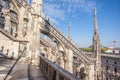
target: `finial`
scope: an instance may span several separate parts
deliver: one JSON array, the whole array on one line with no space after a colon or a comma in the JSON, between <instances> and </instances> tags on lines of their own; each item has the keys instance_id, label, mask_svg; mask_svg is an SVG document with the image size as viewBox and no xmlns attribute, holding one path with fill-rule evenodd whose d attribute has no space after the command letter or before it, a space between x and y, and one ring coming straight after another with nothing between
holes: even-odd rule
<instances>
[{"instance_id":1,"label":"finial","mask_svg":"<svg viewBox=\"0 0 120 80\"><path fill-rule=\"evenodd\" d=\"M68 27L68 40L71 40L71 22L69 22Z\"/></svg>"},{"instance_id":2,"label":"finial","mask_svg":"<svg viewBox=\"0 0 120 80\"><path fill-rule=\"evenodd\" d=\"M97 31L97 24L96 13L96 8L94 8L94 26L95 34Z\"/></svg>"},{"instance_id":3,"label":"finial","mask_svg":"<svg viewBox=\"0 0 120 80\"><path fill-rule=\"evenodd\" d=\"M68 25L69 29L70 31L71 23L70 21Z\"/></svg>"},{"instance_id":4,"label":"finial","mask_svg":"<svg viewBox=\"0 0 120 80\"><path fill-rule=\"evenodd\" d=\"M96 18L96 8L94 8L94 15Z\"/></svg>"}]
</instances>

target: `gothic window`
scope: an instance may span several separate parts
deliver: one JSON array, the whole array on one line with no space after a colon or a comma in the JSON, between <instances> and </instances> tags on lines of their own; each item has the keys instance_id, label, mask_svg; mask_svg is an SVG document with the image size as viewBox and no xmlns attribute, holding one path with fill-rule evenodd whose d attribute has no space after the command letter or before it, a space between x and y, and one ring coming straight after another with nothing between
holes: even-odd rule
<instances>
[{"instance_id":1,"label":"gothic window","mask_svg":"<svg viewBox=\"0 0 120 80\"><path fill-rule=\"evenodd\" d=\"M10 15L11 25L10 29L11 27L10 31L12 35L16 37L17 35L16 31L17 33L18 20L18 15L14 10L10 10Z\"/></svg>"},{"instance_id":2,"label":"gothic window","mask_svg":"<svg viewBox=\"0 0 120 80\"><path fill-rule=\"evenodd\" d=\"M106 60L107 63L110 61Z\"/></svg>"},{"instance_id":3,"label":"gothic window","mask_svg":"<svg viewBox=\"0 0 120 80\"><path fill-rule=\"evenodd\" d=\"M2 11L2 7L0 5L0 12ZM2 13L0 13L0 14L1 14Z\"/></svg>"},{"instance_id":4,"label":"gothic window","mask_svg":"<svg viewBox=\"0 0 120 80\"><path fill-rule=\"evenodd\" d=\"M11 26L10 33L12 36L13 34L13 28Z\"/></svg>"},{"instance_id":5,"label":"gothic window","mask_svg":"<svg viewBox=\"0 0 120 80\"><path fill-rule=\"evenodd\" d=\"M13 22L11 22L11 27L17 27L17 24Z\"/></svg>"},{"instance_id":6,"label":"gothic window","mask_svg":"<svg viewBox=\"0 0 120 80\"><path fill-rule=\"evenodd\" d=\"M113 53L115 53L115 50L113 50Z\"/></svg>"},{"instance_id":7,"label":"gothic window","mask_svg":"<svg viewBox=\"0 0 120 80\"><path fill-rule=\"evenodd\" d=\"M15 36L16 38L17 34L16 35L17 28L17 24L16 23L11 21L11 30L10 28L11 35Z\"/></svg>"},{"instance_id":8,"label":"gothic window","mask_svg":"<svg viewBox=\"0 0 120 80\"><path fill-rule=\"evenodd\" d=\"M18 16L16 12L12 10L10 11L11 17L14 21L17 21L18 20Z\"/></svg>"},{"instance_id":9,"label":"gothic window","mask_svg":"<svg viewBox=\"0 0 120 80\"><path fill-rule=\"evenodd\" d=\"M27 25L27 23L24 23L23 25L22 34L23 32L23 37L27 36L26 35Z\"/></svg>"},{"instance_id":10,"label":"gothic window","mask_svg":"<svg viewBox=\"0 0 120 80\"><path fill-rule=\"evenodd\" d=\"M117 68L114 68L114 72L117 73Z\"/></svg>"},{"instance_id":11,"label":"gothic window","mask_svg":"<svg viewBox=\"0 0 120 80\"><path fill-rule=\"evenodd\" d=\"M109 69L109 66L106 66L106 71L110 70Z\"/></svg>"},{"instance_id":12,"label":"gothic window","mask_svg":"<svg viewBox=\"0 0 120 80\"><path fill-rule=\"evenodd\" d=\"M5 18L4 17L0 17L0 28L4 28L4 22Z\"/></svg>"},{"instance_id":13,"label":"gothic window","mask_svg":"<svg viewBox=\"0 0 120 80\"><path fill-rule=\"evenodd\" d=\"M114 63L115 64L117 64L116 60Z\"/></svg>"}]
</instances>

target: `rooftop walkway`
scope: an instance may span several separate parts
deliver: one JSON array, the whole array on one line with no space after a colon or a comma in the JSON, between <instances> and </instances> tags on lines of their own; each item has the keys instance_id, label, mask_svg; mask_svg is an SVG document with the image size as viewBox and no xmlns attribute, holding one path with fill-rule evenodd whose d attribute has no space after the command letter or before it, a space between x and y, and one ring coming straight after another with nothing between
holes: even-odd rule
<instances>
[{"instance_id":1,"label":"rooftop walkway","mask_svg":"<svg viewBox=\"0 0 120 80\"><path fill-rule=\"evenodd\" d=\"M40 59L39 67L32 64L32 66L29 62L28 59L26 59L23 57L18 60L10 60L4 59L6 60L0 60L0 80L81 80L79 79L72 74L67 71L56 64L52 62L43 56L38 56L40 57L39 61Z\"/></svg>"},{"instance_id":2,"label":"rooftop walkway","mask_svg":"<svg viewBox=\"0 0 120 80\"><path fill-rule=\"evenodd\" d=\"M15 62L15 60L4 60L3 62L3 59L0 63L0 80L43 80L47 80L47 79L42 72L39 67L37 67L32 65L30 66L28 65L28 61L22 58L21 58L14 67L8 76L7 75L14 64ZM6 75L8 77L5 79Z\"/></svg>"},{"instance_id":3,"label":"rooftop walkway","mask_svg":"<svg viewBox=\"0 0 120 80\"><path fill-rule=\"evenodd\" d=\"M14 60L9 60L1 59L0 62L0 80L4 80L5 76L6 77L12 66L15 62Z\"/></svg>"}]
</instances>

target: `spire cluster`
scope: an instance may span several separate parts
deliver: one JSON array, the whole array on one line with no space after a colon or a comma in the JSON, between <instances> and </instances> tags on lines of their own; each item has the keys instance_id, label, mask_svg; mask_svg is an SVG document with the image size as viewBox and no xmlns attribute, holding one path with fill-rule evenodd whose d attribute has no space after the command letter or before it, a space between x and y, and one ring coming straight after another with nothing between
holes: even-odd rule
<instances>
[{"instance_id":1,"label":"spire cluster","mask_svg":"<svg viewBox=\"0 0 120 80\"><path fill-rule=\"evenodd\" d=\"M98 32L98 28L96 14L96 7L94 10L94 30L93 43L93 54L95 59L96 59L95 63L95 67L96 71L95 74L96 76L101 76L101 57L100 53L101 53L100 41ZM101 80L101 78L99 77L100 78L96 77L96 79L94 80Z\"/></svg>"}]
</instances>

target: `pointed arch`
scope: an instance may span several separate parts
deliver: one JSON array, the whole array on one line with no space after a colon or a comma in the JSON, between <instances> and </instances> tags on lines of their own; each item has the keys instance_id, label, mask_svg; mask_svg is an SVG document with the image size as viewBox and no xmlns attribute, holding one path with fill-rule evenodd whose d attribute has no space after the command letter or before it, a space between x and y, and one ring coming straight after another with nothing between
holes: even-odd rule
<instances>
[{"instance_id":1,"label":"pointed arch","mask_svg":"<svg viewBox=\"0 0 120 80\"><path fill-rule=\"evenodd\" d=\"M17 11L18 17L19 20L20 11L19 13L19 8L16 3L18 3L14 0L11 0L11 2L15 7Z\"/></svg>"}]
</instances>

